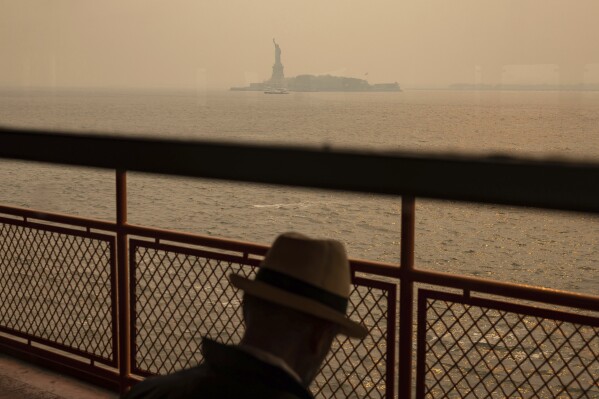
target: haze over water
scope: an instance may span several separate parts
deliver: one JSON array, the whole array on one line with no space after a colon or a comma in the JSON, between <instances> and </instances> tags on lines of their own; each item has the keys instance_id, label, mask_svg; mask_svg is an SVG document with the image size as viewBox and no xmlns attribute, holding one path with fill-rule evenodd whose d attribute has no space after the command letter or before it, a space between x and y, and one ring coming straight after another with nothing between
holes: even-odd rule
<instances>
[{"instance_id":1,"label":"haze over water","mask_svg":"<svg viewBox=\"0 0 599 399\"><path fill-rule=\"evenodd\" d=\"M523 154L540 157L553 156L599 160L599 92L421 91L407 91L400 93L292 93L286 96L268 96L261 93L215 92L186 93L64 92L30 92L14 91L0 95L0 121L5 125L108 133L306 145L404 150ZM346 243L350 256L397 263L399 259L400 199L376 196L131 174L129 178L129 214L132 223L265 243L269 243L281 231L296 230L309 234L339 238ZM417 200L416 262L419 267L589 293L599 292L599 218L589 215ZM2 161L0 203L108 219L114 219L114 176L112 172Z\"/></svg>"},{"instance_id":2,"label":"haze over water","mask_svg":"<svg viewBox=\"0 0 599 399\"><path fill-rule=\"evenodd\" d=\"M304 74L329 74L366 78L372 83L397 81L404 87L439 87L454 83L487 84L599 84L599 46L593 45L599 35L599 3L595 0L464 0L448 2L443 0L379 0L364 2L340 0L294 2L274 0L248 1L244 0L208 1L172 0L168 2L131 0L121 1L82 2L75 0L2 0L0 4L0 87L51 87L222 89L267 79L271 73L273 36L280 44L286 77Z\"/></svg>"},{"instance_id":3,"label":"haze over water","mask_svg":"<svg viewBox=\"0 0 599 399\"><path fill-rule=\"evenodd\" d=\"M393 151L443 152L599 161L599 32L597 0L464 0L284 1L106 0L95 2L75 0L0 0L0 125L74 132ZM351 257L399 263L401 198L128 173L128 214L130 223L267 244L279 233L290 230L343 240ZM592 294L599 294L599 216L519 208L416 199L416 267ZM598 395L593 372L596 332L593 327L512 313L464 311L463 318L452 310L452 302L436 301L429 316L437 320L425 330L431 354L445 353L426 378L454 372L466 377L456 384L452 377L437 387L439 391L462 384L461 394L502 396L499 390L484 393L492 379L514 384L514 394L553 397L558 393ZM165 368L199 356L199 335L217 334L219 342L240 332L223 317L222 330L209 314L225 315L237 302L222 294L219 264L211 277L192 282L198 264L184 266L143 255L146 266L137 267L135 323L138 367L143 357L160 354L150 367ZM96 291L99 270L85 269L55 252L60 245L38 245L23 234L19 240L13 229L4 229L8 241L18 241L16 253L8 246L7 303L20 303L53 321L34 324L41 337L83 345L101 338L110 349L110 335L100 332L97 322L109 327L110 319L93 313L109 305ZM0 160L0 203L92 218L115 220L115 172ZM343 391L357 387L385 392L380 359L389 347L381 338L387 329L376 289L359 305L371 327L371 336L358 351L347 340L349 359L333 357L329 371L346 378ZM321 93L292 91L322 87L325 82L347 88L403 88L404 92ZM261 90L289 88L292 93L273 96L257 92L230 92L229 87L245 87L255 82ZM3 326L22 326L22 310L8 308ZM324 373L333 395L339 397L338 384ZM70 284L78 273L94 284ZM181 314L177 308L193 303L202 307ZM581 361L590 363L588 375L579 373ZM53 295L60 280L66 296ZM570 384L569 375L579 380L580 385ZM455 357L463 349L471 355ZM567 357L575 360L559 367ZM237 160L221 159L223 165Z\"/></svg>"}]
</instances>

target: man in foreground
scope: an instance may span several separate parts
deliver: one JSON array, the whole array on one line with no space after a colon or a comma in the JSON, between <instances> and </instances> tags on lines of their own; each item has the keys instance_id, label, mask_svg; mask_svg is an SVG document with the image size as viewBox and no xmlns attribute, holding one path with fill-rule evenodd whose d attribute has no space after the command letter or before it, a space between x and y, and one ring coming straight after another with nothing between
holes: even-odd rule
<instances>
[{"instance_id":1,"label":"man in foreground","mask_svg":"<svg viewBox=\"0 0 599 399\"><path fill-rule=\"evenodd\" d=\"M235 274L230 275L230 281L233 286L244 291L242 307L246 330L239 345L227 346L205 338L202 343L204 362L198 366L166 376L150 378L138 384L126 395L125 399L150 398L312 398L308 388L319 370L336 334L340 333L352 337L363 338L368 331L361 325L348 319L345 315L350 291L350 274L349 265L343 245L336 240L316 240L297 233L286 233L278 237L267 254L254 281Z\"/></svg>"}]
</instances>

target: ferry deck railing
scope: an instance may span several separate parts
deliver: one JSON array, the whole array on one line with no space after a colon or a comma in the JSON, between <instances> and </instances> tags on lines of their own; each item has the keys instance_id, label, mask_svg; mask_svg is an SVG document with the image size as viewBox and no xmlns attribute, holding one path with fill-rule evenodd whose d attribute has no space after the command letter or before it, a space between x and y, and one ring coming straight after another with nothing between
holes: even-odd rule
<instances>
[{"instance_id":1,"label":"ferry deck railing","mask_svg":"<svg viewBox=\"0 0 599 399\"><path fill-rule=\"evenodd\" d=\"M121 392L144 376L169 372L201 362L198 337L205 334L227 342L237 342L243 325L236 309L241 297L227 285L226 275L232 271L251 276L268 248L262 245L134 225L127 222L126 170L402 196L400 265L358 260L351 260L353 284L350 313L370 327L371 333L366 342L338 339L313 388L324 397L371 397L599 397L599 296L589 295L418 269L414 266L415 197L419 197L599 213L599 164L568 161L363 152L69 134L2 129L0 133L0 158L116 169L116 223L0 205L0 295L0 350L51 366Z\"/></svg>"}]
</instances>

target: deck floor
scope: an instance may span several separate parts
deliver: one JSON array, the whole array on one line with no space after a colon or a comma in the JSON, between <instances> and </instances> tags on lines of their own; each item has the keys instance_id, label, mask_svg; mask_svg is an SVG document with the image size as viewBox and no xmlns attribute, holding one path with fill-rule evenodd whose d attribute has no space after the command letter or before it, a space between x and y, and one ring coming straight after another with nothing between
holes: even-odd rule
<instances>
[{"instance_id":1,"label":"deck floor","mask_svg":"<svg viewBox=\"0 0 599 399\"><path fill-rule=\"evenodd\" d=\"M26 398L37 399L113 399L119 398L117 394L51 371L36 366L0 353L0 399Z\"/></svg>"}]
</instances>

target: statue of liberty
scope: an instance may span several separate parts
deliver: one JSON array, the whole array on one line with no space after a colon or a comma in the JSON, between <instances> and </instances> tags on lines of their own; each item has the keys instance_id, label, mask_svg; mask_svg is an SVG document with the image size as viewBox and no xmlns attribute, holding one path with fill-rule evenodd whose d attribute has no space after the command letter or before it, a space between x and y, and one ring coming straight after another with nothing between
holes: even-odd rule
<instances>
[{"instance_id":1,"label":"statue of liberty","mask_svg":"<svg viewBox=\"0 0 599 399\"><path fill-rule=\"evenodd\" d=\"M281 51L280 47L276 42L273 37L273 43L275 47L275 62L272 68L273 68L272 75L270 81L271 84L276 87L282 87L284 80L284 71L283 73L284 68L281 62Z\"/></svg>"}]
</instances>

